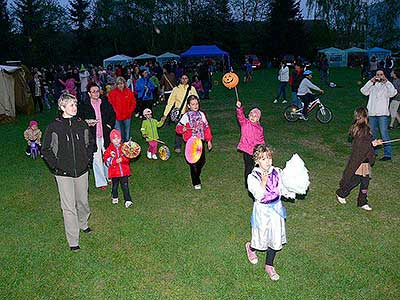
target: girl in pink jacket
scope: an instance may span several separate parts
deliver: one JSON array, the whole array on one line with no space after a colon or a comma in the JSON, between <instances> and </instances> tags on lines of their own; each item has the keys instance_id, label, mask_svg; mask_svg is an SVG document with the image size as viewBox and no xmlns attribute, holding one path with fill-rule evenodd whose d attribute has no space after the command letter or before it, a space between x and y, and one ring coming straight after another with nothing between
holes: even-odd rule
<instances>
[{"instance_id":1,"label":"girl in pink jacket","mask_svg":"<svg viewBox=\"0 0 400 300\"><path fill-rule=\"evenodd\" d=\"M257 108L253 108L250 112L247 119L244 114L244 110L240 101L239 100L236 102L237 110L237 117L239 124L241 128L241 134L240 141L237 147L239 151L243 152L244 163L245 167L244 176L246 189L247 187L247 177L252 171L254 167L253 154L253 150L255 146L265 143L264 136L264 130L259 121L261 116L261 111Z\"/></svg>"}]
</instances>

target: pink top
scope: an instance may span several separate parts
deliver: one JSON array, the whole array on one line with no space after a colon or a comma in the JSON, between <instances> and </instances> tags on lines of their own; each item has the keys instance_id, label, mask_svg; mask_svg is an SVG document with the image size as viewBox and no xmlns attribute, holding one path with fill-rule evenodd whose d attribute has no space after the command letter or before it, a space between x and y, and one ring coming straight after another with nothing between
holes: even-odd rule
<instances>
[{"instance_id":1,"label":"pink top","mask_svg":"<svg viewBox=\"0 0 400 300\"><path fill-rule=\"evenodd\" d=\"M246 153L250 155L253 155L254 146L265 143L264 136L264 131L262 127L259 122L253 123L245 117L243 107L239 107L241 108L237 108L237 118L241 128L241 135L239 145L238 143L237 149Z\"/></svg>"},{"instance_id":2,"label":"pink top","mask_svg":"<svg viewBox=\"0 0 400 300\"><path fill-rule=\"evenodd\" d=\"M195 88L198 92L200 91L204 91L204 89L202 85L202 82L199 80L195 81L192 83L193 88L194 86Z\"/></svg>"},{"instance_id":3,"label":"pink top","mask_svg":"<svg viewBox=\"0 0 400 300\"><path fill-rule=\"evenodd\" d=\"M96 137L99 138L103 137L103 133L102 122L101 112L100 108L102 100L99 97L99 99L94 101L92 100L91 99L91 104L95 111L96 120L98 120L97 124L96 125Z\"/></svg>"}]
</instances>

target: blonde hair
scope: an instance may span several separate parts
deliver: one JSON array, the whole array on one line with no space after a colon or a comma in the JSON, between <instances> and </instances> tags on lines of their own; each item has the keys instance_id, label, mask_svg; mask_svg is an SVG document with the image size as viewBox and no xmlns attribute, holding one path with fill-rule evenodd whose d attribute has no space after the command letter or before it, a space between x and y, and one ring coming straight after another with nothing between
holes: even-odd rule
<instances>
[{"instance_id":1,"label":"blonde hair","mask_svg":"<svg viewBox=\"0 0 400 300\"><path fill-rule=\"evenodd\" d=\"M62 107L64 107L70 102L75 102L73 103L77 104L77 99L74 95L67 93L63 93L58 100L58 109L61 110L62 110Z\"/></svg>"},{"instance_id":2,"label":"blonde hair","mask_svg":"<svg viewBox=\"0 0 400 300\"><path fill-rule=\"evenodd\" d=\"M261 160L264 154L265 152L267 156L267 157L271 159L272 159L273 154L273 150L272 149L269 145L265 144L260 144L256 146L255 147L253 153L253 159L256 164Z\"/></svg>"},{"instance_id":3,"label":"blonde hair","mask_svg":"<svg viewBox=\"0 0 400 300\"><path fill-rule=\"evenodd\" d=\"M357 137L358 136L365 136L371 134L371 130L369 125L368 122L368 110L364 107L358 107L354 112L354 118L351 126L349 130L349 135L353 138Z\"/></svg>"},{"instance_id":4,"label":"blonde hair","mask_svg":"<svg viewBox=\"0 0 400 300\"><path fill-rule=\"evenodd\" d=\"M122 82L124 84L124 88L127 88L127 83L125 79L123 77L119 76L120 77L117 77L113 88L115 89L116 87L117 89L118 83Z\"/></svg>"}]
</instances>

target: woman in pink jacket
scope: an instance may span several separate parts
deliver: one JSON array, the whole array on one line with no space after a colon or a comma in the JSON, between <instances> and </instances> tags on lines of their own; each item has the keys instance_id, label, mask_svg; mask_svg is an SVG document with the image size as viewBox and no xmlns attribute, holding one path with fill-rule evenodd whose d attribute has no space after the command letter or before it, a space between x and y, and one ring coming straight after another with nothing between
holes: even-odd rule
<instances>
[{"instance_id":1,"label":"woman in pink jacket","mask_svg":"<svg viewBox=\"0 0 400 300\"><path fill-rule=\"evenodd\" d=\"M237 117L239 124L241 128L241 134L240 141L237 147L239 151L243 152L243 154L245 169L244 175L245 179L245 185L247 189L247 177L252 171L254 167L253 154L254 146L265 143L264 136L264 130L259 121L261 116L261 111L257 108L253 108L250 112L247 119L244 114L244 110L240 101L239 100L236 102L237 110Z\"/></svg>"}]
</instances>

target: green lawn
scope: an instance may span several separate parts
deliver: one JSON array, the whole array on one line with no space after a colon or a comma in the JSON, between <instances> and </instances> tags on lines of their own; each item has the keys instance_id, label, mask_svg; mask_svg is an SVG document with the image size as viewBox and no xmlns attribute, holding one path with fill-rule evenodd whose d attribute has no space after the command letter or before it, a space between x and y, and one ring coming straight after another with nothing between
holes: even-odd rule
<instances>
[{"instance_id":1,"label":"green lawn","mask_svg":"<svg viewBox=\"0 0 400 300\"><path fill-rule=\"evenodd\" d=\"M350 151L347 134L355 107L366 104L366 99L359 93L358 70L332 69L330 78L341 87L327 90L322 100L334 113L334 120L328 125L319 124L312 114L308 122L287 123L282 116L283 104L272 104L278 85L275 71L255 71L253 82L239 85L239 91L246 113L255 105L261 108L266 140L275 150L274 165L281 167L296 151L303 158L310 173L311 188L304 199L286 203L288 243L276 257L275 264L281 278L277 283L267 279L263 269L265 255L260 253L260 263L254 267L247 260L243 245L250 237L249 221L252 204L243 185L243 158L235 149L239 139L239 128L236 122L234 93L219 84L212 89L212 100L202 102L202 108L208 115L214 135L214 148L207 156L207 162L202 175L203 190L195 192L191 186L189 169L182 156L173 155L169 161L149 161L143 156L132 164L131 193L135 202L132 209L125 209L122 202L116 206L111 205L110 189L103 191L94 188L94 179L90 177L90 202L92 213L90 224L94 231L90 236L81 234L81 252L71 253L66 242L57 189L54 179L42 160L33 161L25 156L24 130L30 118L22 115L17 123L0 126L1 143L0 152L0 299L298 299L302 300L319 299L398 299L400 293L399 184L399 144L393 146L393 162L377 162L373 169L373 179L370 184L369 202L374 210L368 213L356 207L357 191L353 191L346 206L340 206L335 199L335 192ZM160 138L173 148L174 128L170 126L160 129ZM42 130L55 116L54 110L36 116ZM139 121L135 119L133 125L133 138L145 148L145 141L139 137ZM400 136L400 128L391 132L392 138ZM155 115L160 116L162 108L156 107Z\"/></svg>"}]
</instances>

